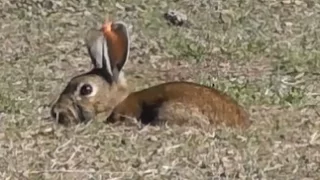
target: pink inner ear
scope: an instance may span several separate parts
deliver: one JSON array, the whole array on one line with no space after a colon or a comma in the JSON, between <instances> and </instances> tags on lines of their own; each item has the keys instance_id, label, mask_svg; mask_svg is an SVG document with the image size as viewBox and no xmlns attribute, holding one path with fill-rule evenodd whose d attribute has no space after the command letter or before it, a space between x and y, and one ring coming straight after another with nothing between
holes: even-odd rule
<instances>
[{"instance_id":1,"label":"pink inner ear","mask_svg":"<svg viewBox=\"0 0 320 180\"><path fill-rule=\"evenodd\" d=\"M102 30L107 41L108 47L109 56L111 63L115 65L119 63L124 60L126 52L126 36L123 32L112 29L112 23L105 23L102 28Z\"/></svg>"}]
</instances>

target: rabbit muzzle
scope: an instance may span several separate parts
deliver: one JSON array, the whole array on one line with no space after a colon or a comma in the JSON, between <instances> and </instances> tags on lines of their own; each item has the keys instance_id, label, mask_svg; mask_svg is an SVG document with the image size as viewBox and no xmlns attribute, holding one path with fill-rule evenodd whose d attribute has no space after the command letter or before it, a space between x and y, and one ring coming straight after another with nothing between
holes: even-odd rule
<instances>
[{"instance_id":1,"label":"rabbit muzzle","mask_svg":"<svg viewBox=\"0 0 320 180\"><path fill-rule=\"evenodd\" d=\"M87 110L82 106L73 101L71 98L59 98L57 102L52 106L51 111L51 115L54 120L60 124L67 125L73 124L77 124L90 121L92 118L94 113L91 112Z\"/></svg>"}]
</instances>

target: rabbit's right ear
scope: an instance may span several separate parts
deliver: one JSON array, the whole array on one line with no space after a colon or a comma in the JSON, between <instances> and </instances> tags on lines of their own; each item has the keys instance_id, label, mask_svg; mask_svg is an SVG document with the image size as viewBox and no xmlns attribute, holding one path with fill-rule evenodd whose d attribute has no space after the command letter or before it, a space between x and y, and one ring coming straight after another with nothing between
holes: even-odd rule
<instances>
[{"instance_id":1,"label":"rabbit's right ear","mask_svg":"<svg viewBox=\"0 0 320 180\"><path fill-rule=\"evenodd\" d=\"M110 22L104 24L101 30L97 30L91 29L88 33L86 39L86 44L93 64L96 69L102 69L106 71L113 79L117 82L119 74L127 60L129 55L130 42L126 24L122 22Z\"/></svg>"}]
</instances>

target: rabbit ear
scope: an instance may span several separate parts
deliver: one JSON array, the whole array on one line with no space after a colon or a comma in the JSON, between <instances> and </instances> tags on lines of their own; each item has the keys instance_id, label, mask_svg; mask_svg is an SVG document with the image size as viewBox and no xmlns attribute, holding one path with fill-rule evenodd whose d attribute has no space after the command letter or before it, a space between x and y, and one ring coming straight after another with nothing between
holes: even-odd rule
<instances>
[{"instance_id":1,"label":"rabbit ear","mask_svg":"<svg viewBox=\"0 0 320 180\"><path fill-rule=\"evenodd\" d=\"M103 24L102 30L106 40L107 49L109 61L110 62L106 64L110 66L114 80L117 80L119 74L127 60L129 55L130 43L129 35L126 24L124 22L118 21L117 22L107 23Z\"/></svg>"},{"instance_id":2,"label":"rabbit ear","mask_svg":"<svg viewBox=\"0 0 320 180\"><path fill-rule=\"evenodd\" d=\"M115 81L118 80L119 74L128 58L129 54L129 48L130 43L129 36L125 23L118 21L120 22L115 22L105 23L101 29L102 30L97 30L93 29L89 30L86 39L86 44L92 63L96 69L103 69L107 71L107 73L111 75Z\"/></svg>"},{"instance_id":3,"label":"rabbit ear","mask_svg":"<svg viewBox=\"0 0 320 180\"><path fill-rule=\"evenodd\" d=\"M106 40L103 34L103 32L96 29L90 29L87 34L86 39L86 44L92 63L93 64L95 69L103 69L107 71L109 73L108 74L112 75L112 72L110 62L108 56L107 58L108 52L107 46L106 44Z\"/></svg>"}]
</instances>

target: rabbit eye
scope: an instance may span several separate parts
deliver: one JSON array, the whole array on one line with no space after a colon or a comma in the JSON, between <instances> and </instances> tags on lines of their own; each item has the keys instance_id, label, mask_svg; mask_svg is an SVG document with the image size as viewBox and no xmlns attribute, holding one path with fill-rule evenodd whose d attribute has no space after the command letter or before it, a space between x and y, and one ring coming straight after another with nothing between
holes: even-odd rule
<instances>
[{"instance_id":1,"label":"rabbit eye","mask_svg":"<svg viewBox=\"0 0 320 180\"><path fill-rule=\"evenodd\" d=\"M84 84L81 88L80 91L80 95L85 96L91 94L93 90L92 86L88 84Z\"/></svg>"}]
</instances>

